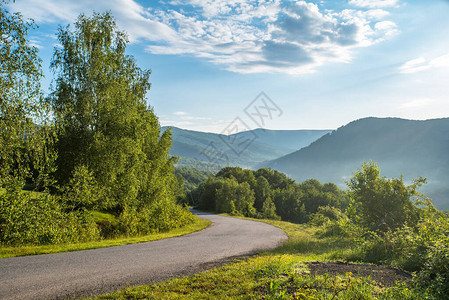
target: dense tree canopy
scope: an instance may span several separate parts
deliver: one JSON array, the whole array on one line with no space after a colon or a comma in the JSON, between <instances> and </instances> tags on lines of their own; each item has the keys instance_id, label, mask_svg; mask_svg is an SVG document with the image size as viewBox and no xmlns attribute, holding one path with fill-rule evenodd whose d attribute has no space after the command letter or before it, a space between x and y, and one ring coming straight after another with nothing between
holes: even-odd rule
<instances>
[{"instance_id":1,"label":"dense tree canopy","mask_svg":"<svg viewBox=\"0 0 449 300\"><path fill-rule=\"evenodd\" d=\"M38 49L30 44L27 34L29 30L35 27L32 21L26 22L18 12L14 14L8 11L5 5L9 2L1 0L0 5L0 131L0 179L2 184L7 177L14 174L15 178L25 179L28 175L32 158L25 149L39 147L33 133L36 129L33 125L33 121L42 116L42 101L40 87L40 80L42 76L41 67L41 61L38 55Z\"/></svg>"},{"instance_id":2,"label":"dense tree canopy","mask_svg":"<svg viewBox=\"0 0 449 300\"><path fill-rule=\"evenodd\" d=\"M171 143L170 130L161 133L161 129L157 119L151 108L147 107L145 96L150 87L149 79L150 71L141 69L137 66L134 58L125 54L127 39L125 34L117 29L114 18L108 13L87 17L82 15L78 18L73 31L68 27L59 29L58 37L61 47L55 50L54 58L51 65L57 75L56 88L51 97L57 122L60 127L58 148L59 156L57 177L62 185L69 182L78 166L84 166L93 173L100 194L98 208L111 209L120 212L130 205L138 209L156 199L173 198L172 186L176 183L173 174L173 162L168 153Z\"/></svg>"},{"instance_id":3,"label":"dense tree canopy","mask_svg":"<svg viewBox=\"0 0 449 300\"><path fill-rule=\"evenodd\" d=\"M92 240L113 235L134 235L180 227L194 220L192 214L175 203L180 196L180 180L174 174L174 158L169 155L171 140L170 129L162 133L157 117L147 105L145 97L150 87L149 79L150 71L140 69L133 57L126 54L127 36L116 27L114 18L108 13L79 16L72 31L70 26L59 29L58 36L60 46L56 47L51 66L56 74L54 91L45 99L40 91L41 67L37 49L28 43L27 32L34 24L23 20L20 14L12 14L3 6L8 2L0 1L0 32L0 90L0 243L9 245L32 244L49 244ZM38 192L33 194L23 191L25 181ZM94 218L106 213L108 221Z\"/></svg>"},{"instance_id":4,"label":"dense tree canopy","mask_svg":"<svg viewBox=\"0 0 449 300\"><path fill-rule=\"evenodd\" d=\"M193 190L199 186L199 185L207 180L207 178L213 175L213 173L205 171L202 171L194 168L186 167L177 167L175 171L175 174L182 177L184 184L184 189L187 193Z\"/></svg>"},{"instance_id":5,"label":"dense tree canopy","mask_svg":"<svg viewBox=\"0 0 449 300\"><path fill-rule=\"evenodd\" d=\"M0 192L0 244L12 245L35 244L45 244L82 241L98 238L98 229L87 215L76 212L68 212L65 206L55 197L47 192L32 195L28 192L23 192L26 180L30 186L45 192L52 183L50 173L54 171L54 162L56 155L54 147L54 127L48 118L49 110L40 92L41 68L41 61L36 47L31 46L27 35L29 30L35 27L32 21L24 21L19 13L12 14L5 7L6 1L0 1L0 143L0 187L6 190Z\"/></svg>"},{"instance_id":6,"label":"dense tree canopy","mask_svg":"<svg viewBox=\"0 0 449 300\"><path fill-rule=\"evenodd\" d=\"M299 223L307 222L312 214L316 213L320 207L329 206L344 210L347 205L347 198L345 193L334 184L330 183L322 184L316 180L311 180L298 184L284 174L272 169L261 169L254 171L237 167L225 167L217 173L215 177L211 177L197 188L188 194L189 200L199 208L207 210L240 214L247 216L284 220Z\"/></svg>"}]
</instances>

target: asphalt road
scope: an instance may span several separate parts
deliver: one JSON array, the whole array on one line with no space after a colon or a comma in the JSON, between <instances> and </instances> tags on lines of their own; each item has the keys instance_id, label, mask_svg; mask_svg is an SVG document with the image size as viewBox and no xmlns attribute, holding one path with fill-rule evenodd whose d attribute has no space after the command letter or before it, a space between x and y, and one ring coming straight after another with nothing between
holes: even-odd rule
<instances>
[{"instance_id":1,"label":"asphalt road","mask_svg":"<svg viewBox=\"0 0 449 300\"><path fill-rule=\"evenodd\" d=\"M258 251L273 248L288 238L279 228L263 223L226 217L204 213L198 213L200 217L211 220L213 224L204 230L180 237L143 243L82 251L22 257L0 259L0 299L48 299L71 298L93 295L97 295L133 285L153 283L176 277L187 275L200 271L211 265L219 264L229 258L253 254Z\"/></svg>"}]
</instances>

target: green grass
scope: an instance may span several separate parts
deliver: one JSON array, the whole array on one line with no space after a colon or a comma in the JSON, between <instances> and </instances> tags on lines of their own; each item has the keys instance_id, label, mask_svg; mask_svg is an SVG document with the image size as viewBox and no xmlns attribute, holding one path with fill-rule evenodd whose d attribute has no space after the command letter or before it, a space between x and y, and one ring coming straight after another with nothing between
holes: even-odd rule
<instances>
[{"instance_id":1,"label":"green grass","mask_svg":"<svg viewBox=\"0 0 449 300\"><path fill-rule=\"evenodd\" d=\"M309 259L322 260L330 260L339 258L349 251L352 251L352 244L349 239L341 238L318 238L315 234L319 228L305 224L296 224L288 222L272 220L237 217L239 218L262 222L281 228L288 236L288 241L276 249L266 252L268 254L291 254L300 255ZM230 216L226 214L221 214L225 216Z\"/></svg>"},{"instance_id":2,"label":"green grass","mask_svg":"<svg viewBox=\"0 0 449 300\"><path fill-rule=\"evenodd\" d=\"M116 293L101 296L95 299L396 299L412 299L413 294L404 286L389 288L381 288L368 278L357 278L349 274L334 276L323 275L309 276L308 269L304 262L307 258L291 255L264 255L241 261L195 275L178 279L171 280L158 284L125 289Z\"/></svg>"},{"instance_id":3,"label":"green grass","mask_svg":"<svg viewBox=\"0 0 449 300\"><path fill-rule=\"evenodd\" d=\"M0 258L21 256L54 253L74 251L124 245L157 240L180 236L204 229L212 223L208 220L196 218L196 222L181 228L174 229L167 232L153 234L137 237L125 237L91 242L71 244L52 245L40 246L7 247L0 247ZM96 218L104 218L109 219L111 215L94 212Z\"/></svg>"},{"instance_id":4,"label":"green grass","mask_svg":"<svg viewBox=\"0 0 449 300\"><path fill-rule=\"evenodd\" d=\"M191 276L172 280L148 286L133 287L110 294L101 296L95 299L266 299L412 299L419 299L413 290L404 285L390 288L385 288L368 278L355 277L350 273L336 276L324 275L310 275L306 262L313 261L324 261L337 257L340 252L348 251L351 246L349 242L328 238L317 238L314 234L318 228L279 221L267 220L256 220L265 222L281 228L289 236L289 240L283 245L274 250L262 252L258 255L245 260L239 260L227 265Z\"/></svg>"}]
</instances>

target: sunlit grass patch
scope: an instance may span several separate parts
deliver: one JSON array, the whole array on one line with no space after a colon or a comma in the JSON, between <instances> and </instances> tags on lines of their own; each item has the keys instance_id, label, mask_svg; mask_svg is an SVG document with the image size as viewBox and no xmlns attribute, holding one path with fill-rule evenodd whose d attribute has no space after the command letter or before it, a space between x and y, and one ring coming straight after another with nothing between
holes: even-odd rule
<instances>
[{"instance_id":1,"label":"sunlit grass patch","mask_svg":"<svg viewBox=\"0 0 449 300\"><path fill-rule=\"evenodd\" d=\"M294 254L303 256L307 256L310 260L323 259L337 259L341 258L343 254L351 250L353 244L349 239L332 237L320 238L315 235L319 229L318 227L305 224L298 224L282 221L262 219L257 219L243 218L251 220L267 223L280 228L288 235L289 239L281 246L273 250L261 253L274 254Z\"/></svg>"}]
</instances>

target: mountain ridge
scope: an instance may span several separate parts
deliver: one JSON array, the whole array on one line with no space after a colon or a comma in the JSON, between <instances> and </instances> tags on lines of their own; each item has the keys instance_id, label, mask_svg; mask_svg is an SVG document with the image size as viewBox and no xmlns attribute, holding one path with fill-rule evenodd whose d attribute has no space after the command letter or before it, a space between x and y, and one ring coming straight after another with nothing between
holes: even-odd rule
<instances>
[{"instance_id":1,"label":"mountain ridge","mask_svg":"<svg viewBox=\"0 0 449 300\"><path fill-rule=\"evenodd\" d=\"M165 126L163 129L171 128L173 140L170 153L177 156L210 163L215 163L223 165L236 165L250 168L262 162L277 158L306 146L318 138L331 131L329 130L270 130L261 128L229 135L211 133L189 130L171 126Z\"/></svg>"},{"instance_id":2,"label":"mountain ridge","mask_svg":"<svg viewBox=\"0 0 449 300\"><path fill-rule=\"evenodd\" d=\"M407 183L420 176L428 178L429 184L423 188L423 192L428 192L430 196L434 198L439 207L449 208L449 189L445 183L449 183L449 123L449 118L444 118L424 120L412 120L397 118L380 118L370 117L353 121L321 137L308 146L279 158L258 165L258 167L270 167L285 173L299 181L315 178L321 181L329 181L342 185L363 162L373 160L379 164L382 174L388 177L398 177L402 175Z\"/></svg>"}]
</instances>

